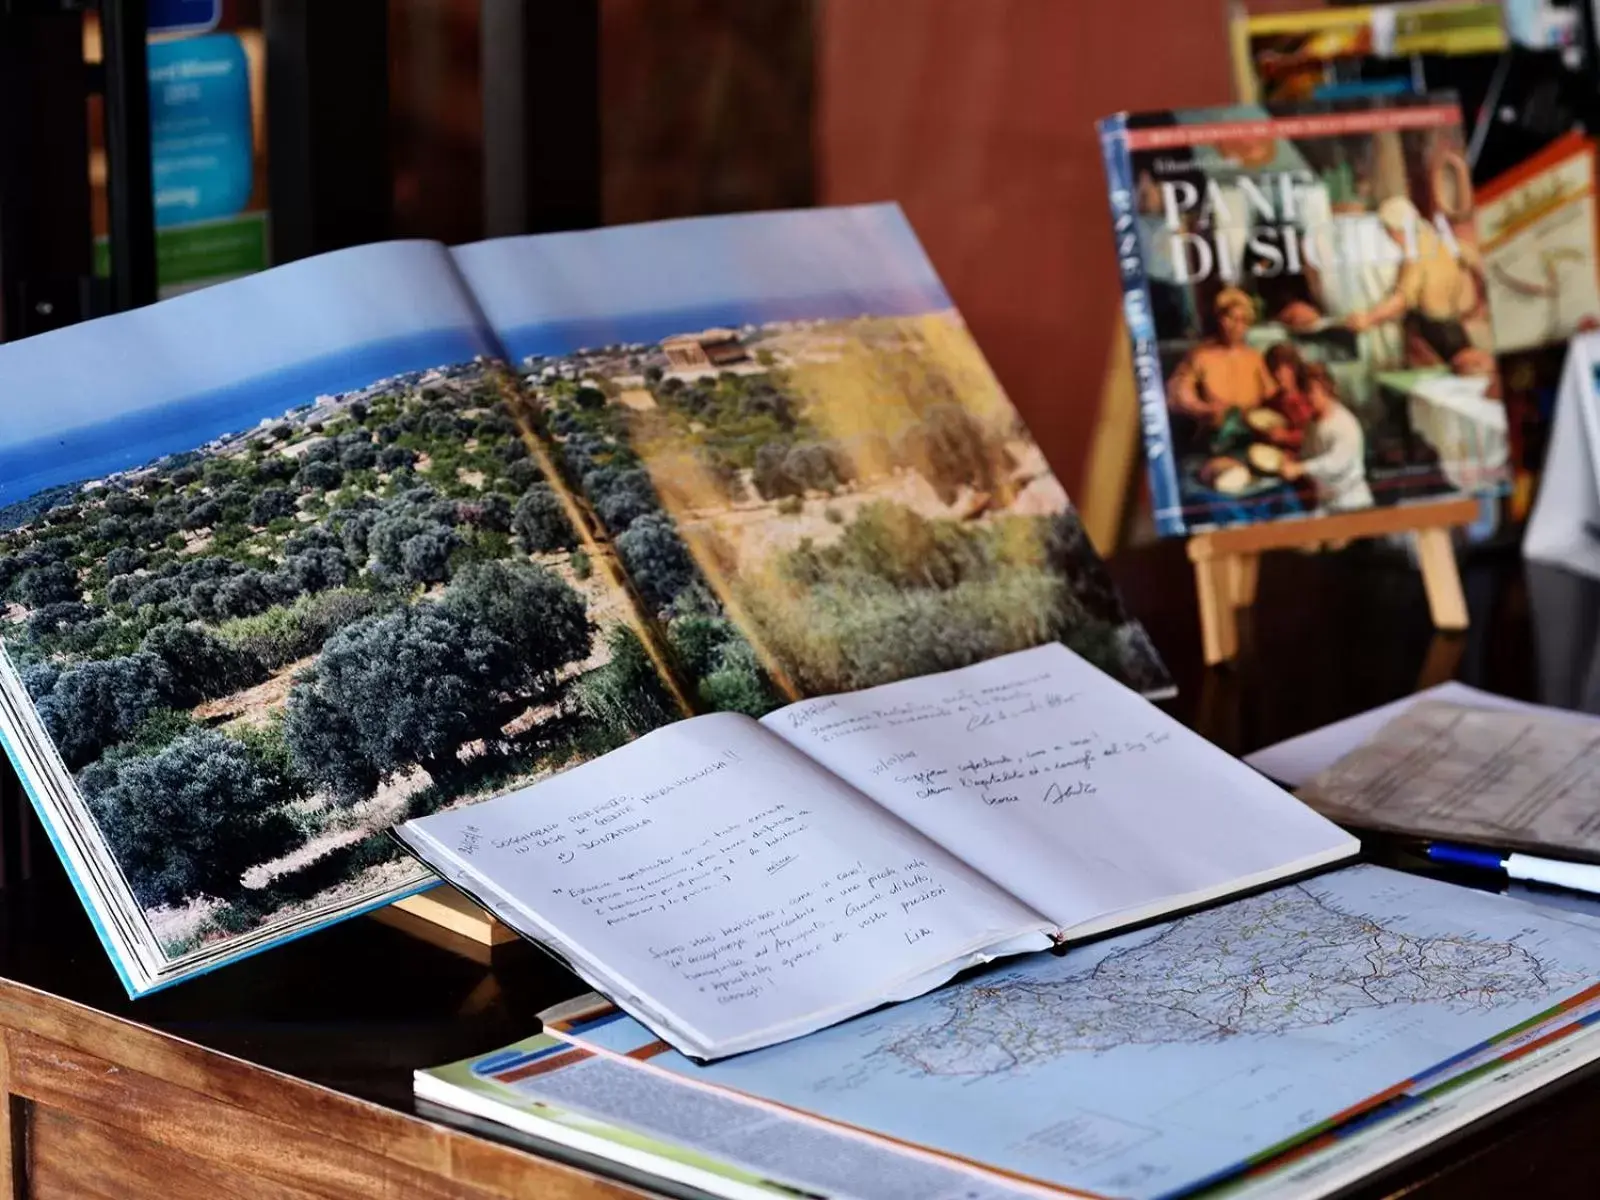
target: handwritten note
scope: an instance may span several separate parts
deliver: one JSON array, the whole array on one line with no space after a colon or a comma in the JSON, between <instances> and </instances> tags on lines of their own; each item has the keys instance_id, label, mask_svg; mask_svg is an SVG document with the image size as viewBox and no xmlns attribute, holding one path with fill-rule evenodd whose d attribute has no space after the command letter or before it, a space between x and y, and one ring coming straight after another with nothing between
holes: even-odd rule
<instances>
[{"instance_id":1,"label":"handwritten note","mask_svg":"<svg viewBox=\"0 0 1600 1200\"><path fill-rule=\"evenodd\" d=\"M409 823L466 874L469 889L498 897L497 910L613 973L624 992L648 996L706 1044L726 1045L853 1000L857 1010L882 1001L897 986L965 955L1046 927L1041 917L747 718L724 714L672 727L523 792ZM847 991L858 980L866 993Z\"/></svg>"},{"instance_id":2,"label":"handwritten note","mask_svg":"<svg viewBox=\"0 0 1600 1200\"><path fill-rule=\"evenodd\" d=\"M1070 931L1085 931L1115 914L1172 908L1294 864L1346 854L1353 844L1343 832L1061 646L1052 644L951 672L792 705L762 719L769 729Z\"/></svg>"}]
</instances>

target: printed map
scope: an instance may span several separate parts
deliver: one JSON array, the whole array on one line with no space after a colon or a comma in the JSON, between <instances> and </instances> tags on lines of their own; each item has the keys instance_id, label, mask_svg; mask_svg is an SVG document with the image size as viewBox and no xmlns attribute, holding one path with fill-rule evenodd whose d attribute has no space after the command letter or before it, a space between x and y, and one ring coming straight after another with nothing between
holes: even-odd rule
<instances>
[{"instance_id":1,"label":"printed map","mask_svg":"<svg viewBox=\"0 0 1600 1200\"><path fill-rule=\"evenodd\" d=\"M785 1045L703 1066L669 1053L650 1059L658 1066L1068 1187L1139 1200L1184 1192L1334 1115L1536 1015L1600 981L1600 924L1586 917L1368 866L1359 865L1058 955L1039 955ZM642 1026L623 1018L584 1035L616 1050L632 1050L654 1039Z\"/></svg>"},{"instance_id":2,"label":"printed map","mask_svg":"<svg viewBox=\"0 0 1600 1200\"><path fill-rule=\"evenodd\" d=\"M1198 1044L1245 1036L1270 1036L1334 1024L1360 1012L1428 1003L1487 1012L1514 1000L1543 1001L1555 991L1578 991L1586 979L1522 944L1522 933L1506 939L1470 935L1414 933L1370 915L1346 911L1317 885L1301 884L1179 919L1148 939L1106 955L1090 969L1056 978L1036 978L1036 972L1015 971L939 995L934 1020L884 1042L880 1051L930 1075L986 1075L1032 1067L1074 1051L1105 1051L1132 1045Z\"/></svg>"}]
</instances>

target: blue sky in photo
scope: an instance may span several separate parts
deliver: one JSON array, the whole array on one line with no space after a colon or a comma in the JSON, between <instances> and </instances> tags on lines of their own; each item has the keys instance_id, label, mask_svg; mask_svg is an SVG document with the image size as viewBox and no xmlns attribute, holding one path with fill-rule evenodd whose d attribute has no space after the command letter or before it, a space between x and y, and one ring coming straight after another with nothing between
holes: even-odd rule
<instances>
[{"instance_id":1,"label":"blue sky in photo","mask_svg":"<svg viewBox=\"0 0 1600 1200\"><path fill-rule=\"evenodd\" d=\"M457 248L454 255L484 312L514 359L618 342L653 341L672 333L692 332L710 325L807 318L906 314L948 308L950 300L898 205L879 204L686 219L590 231L498 239Z\"/></svg>"},{"instance_id":2,"label":"blue sky in photo","mask_svg":"<svg viewBox=\"0 0 1600 1200\"><path fill-rule=\"evenodd\" d=\"M228 387L378 343L470 327L476 314L452 275L447 252L427 242L400 242L364 246L307 259L250 277L190 293L154 305L0 346L0 447L11 447L50 434Z\"/></svg>"},{"instance_id":3,"label":"blue sky in photo","mask_svg":"<svg viewBox=\"0 0 1600 1200\"><path fill-rule=\"evenodd\" d=\"M949 308L950 300L897 205L884 204L690 219L589 231L498 239L452 250L422 241L379 243L312 258L126 313L0 346L0 509L50 486L129 469L257 423L324 394L350 390L398 373L463 362L498 350L481 321L496 328L513 360L620 342L652 342L673 333L772 320L908 314Z\"/></svg>"},{"instance_id":4,"label":"blue sky in photo","mask_svg":"<svg viewBox=\"0 0 1600 1200\"><path fill-rule=\"evenodd\" d=\"M337 251L135 310L0 346L0 508L51 486L127 469L249 426L323 394L348 390L391 375L494 353L442 247L426 242L396 242Z\"/></svg>"}]
</instances>

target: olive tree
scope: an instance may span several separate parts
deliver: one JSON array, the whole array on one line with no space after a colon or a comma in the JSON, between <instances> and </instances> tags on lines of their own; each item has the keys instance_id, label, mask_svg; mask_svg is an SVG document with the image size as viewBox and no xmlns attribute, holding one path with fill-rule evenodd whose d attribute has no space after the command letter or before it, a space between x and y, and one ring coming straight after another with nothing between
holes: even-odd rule
<instances>
[{"instance_id":1,"label":"olive tree","mask_svg":"<svg viewBox=\"0 0 1600 1200\"><path fill-rule=\"evenodd\" d=\"M175 687L166 664L154 654L142 650L132 654L99 661L87 661L62 669L47 692L36 697L36 710L69 769L80 768L127 735L153 710L172 705Z\"/></svg>"},{"instance_id":2,"label":"olive tree","mask_svg":"<svg viewBox=\"0 0 1600 1200\"><path fill-rule=\"evenodd\" d=\"M666 608L676 595L696 579L697 572L689 552L677 534L670 518L658 511L641 516L616 538L617 548L630 577L646 602L657 609Z\"/></svg>"},{"instance_id":3,"label":"olive tree","mask_svg":"<svg viewBox=\"0 0 1600 1200\"><path fill-rule=\"evenodd\" d=\"M268 487L257 493L250 505L249 516L249 523L256 526L265 526L275 519L282 517L292 517L297 510L295 494L286 489L277 487Z\"/></svg>"},{"instance_id":4,"label":"olive tree","mask_svg":"<svg viewBox=\"0 0 1600 1200\"><path fill-rule=\"evenodd\" d=\"M200 897L234 900L244 891L242 876L252 867L283 854L297 843L298 833L283 807L298 796L296 787L280 766L235 740L209 729L180 736L155 754L98 764L83 774L84 794L119 866L123 869L138 900L146 906L183 904Z\"/></svg>"},{"instance_id":5,"label":"olive tree","mask_svg":"<svg viewBox=\"0 0 1600 1200\"><path fill-rule=\"evenodd\" d=\"M16 595L27 608L38 608L55 603L80 601L83 591L76 572L66 563L54 562L24 571L16 585Z\"/></svg>"},{"instance_id":6,"label":"olive tree","mask_svg":"<svg viewBox=\"0 0 1600 1200\"><path fill-rule=\"evenodd\" d=\"M268 674L257 658L226 643L201 625L172 622L154 627L144 638L141 648L157 657L166 667L171 683L171 701L189 707L209 698L227 695L260 682Z\"/></svg>"},{"instance_id":7,"label":"olive tree","mask_svg":"<svg viewBox=\"0 0 1600 1200\"><path fill-rule=\"evenodd\" d=\"M533 553L549 552L573 548L577 543L577 537L559 499L546 484L537 483L526 491L516 505L512 516L511 527L526 552Z\"/></svg>"},{"instance_id":8,"label":"olive tree","mask_svg":"<svg viewBox=\"0 0 1600 1200\"><path fill-rule=\"evenodd\" d=\"M537 567L485 562L468 568L438 603L426 602L359 621L328 638L314 667L299 677L289 695L285 734L292 759L299 773L348 800L364 799L386 777L420 764L436 782L445 783L461 770L458 749L473 739L499 740L502 727L552 686L559 668L588 656L593 638L581 598L556 576Z\"/></svg>"}]
</instances>

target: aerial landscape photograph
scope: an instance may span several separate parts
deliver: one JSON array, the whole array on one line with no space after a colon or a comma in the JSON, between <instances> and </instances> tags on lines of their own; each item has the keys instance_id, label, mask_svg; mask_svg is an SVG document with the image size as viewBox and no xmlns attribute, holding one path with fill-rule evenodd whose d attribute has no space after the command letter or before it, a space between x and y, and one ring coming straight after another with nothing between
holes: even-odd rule
<instances>
[{"instance_id":1,"label":"aerial landscape photograph","mask_svg":"<svg viewBox=\"0 0 1600 1200\"><path fill-rule=\"evenodd\" d=\"M678 713L628 622L626 601L585 553L509 411L491 364L470 363L381 380L360 390L322 397L242 431L104 478L49 487L0 511L4 646L132 890L170 955L358 893L382 892L420 874L383 831L398 819L505 788L609 747Z\"/></svg>"}]
</instances>

